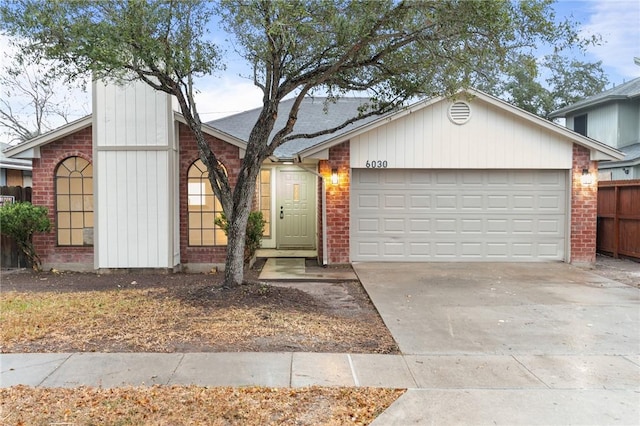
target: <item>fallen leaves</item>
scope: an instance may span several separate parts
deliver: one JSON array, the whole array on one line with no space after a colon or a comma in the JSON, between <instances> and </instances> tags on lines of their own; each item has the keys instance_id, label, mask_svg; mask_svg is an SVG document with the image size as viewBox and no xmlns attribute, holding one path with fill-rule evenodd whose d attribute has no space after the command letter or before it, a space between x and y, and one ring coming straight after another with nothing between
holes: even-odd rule
<instances>
[{"instance_id":1,"label":"fallen leaves","mask_svg":"<svg viewBox=\"0 0 640 426\"><path fill-rule=\"evenodd\" d=\"M0 295L0 339L2 352L105 352L288 351L375 353L390 353L396 350L395 343L377 315L364 311L359 315L340 316L313 298L290 289L272 289L261 284L230 291L200 290L195 294L156 288L61 293L55 292L24 293L20 292L5 292Z\"/></svg>"},{"instance_id":2,"label":"fallen leaves","mask_svg":"<svg viewBox=\"0 0 640 426\"><path fill-rule=\"evenodd\" d=\"M183 386L163 386L118 388L108 389L85 387L70 389L17 386L12 388L0 389L0 424L12 425L53 424L59 425L66 424L80 425L99 424L208 425L335 425L367 425L401 395L403 390L371 388L329 388L313 387L300 389L247 387L243 388Z\"/></svg>"}]
</instances>

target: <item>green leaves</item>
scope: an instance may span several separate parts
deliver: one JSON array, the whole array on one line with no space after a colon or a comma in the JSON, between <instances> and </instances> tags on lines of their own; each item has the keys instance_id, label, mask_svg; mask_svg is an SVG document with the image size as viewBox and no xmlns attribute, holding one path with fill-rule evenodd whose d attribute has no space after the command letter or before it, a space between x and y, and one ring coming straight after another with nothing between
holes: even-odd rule
<instances>
[{"instance_id":1,"label":"green leaves","mask_svg":"<svg viewBox=\"0 0 640 426\"><path fill-rule=\"evenodd\" d=\"M48 232L52 228L47 213L47 209L43 207L35 206L28 202L13 203L5 204L0 208L0 232L13 238L27 257L34 269L39 270L40 266L39 258L32 244L32 234L37 233Z\"/></svg>"},{"instance_id":2,"label":"green leaves","mask_svg":"<svg viewBox=\"0 0 640 426\"><path fill-rule=\"evenodd\" d=\"M257 211L250 212L247 224L245 238L244 261L248 263L260 247L264 232L265 222L262 212ZM223 212L215 218L215 224L221 228L228 237L229 231L229 222L225 214Z\"/></svg>"}]
</instances>

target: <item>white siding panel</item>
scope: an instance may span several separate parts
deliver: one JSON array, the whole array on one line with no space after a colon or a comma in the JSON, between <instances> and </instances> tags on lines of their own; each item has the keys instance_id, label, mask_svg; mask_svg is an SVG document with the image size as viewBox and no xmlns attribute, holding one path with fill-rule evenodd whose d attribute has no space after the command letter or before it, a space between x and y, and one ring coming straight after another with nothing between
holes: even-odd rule
<instances>
[{"instance_id":1,"label":"white siding panel","mask_svg":"<svg viewBox=\"0 0 640 426\"><path fill-rule=\"evenodd\" d=\"M98 189L100 196L98 201L100 234L99 241L99 268L167 268L173 251L170 245L168 196L170 180L168 174L168 151L103 151L98 153L100 163Z\"/></svg>"},{"instance_id":2,"label":"white siding panel","mask_svg":"<svg viewBox=\"0 0 640 426\"><path fill-rule=\"evenodd\" d=\"M95 155L98 173L97 192L97 268L170 268L179 262L176 237L179 231L177 220L177 208L172 202L175 198L171 191L177 191L177 154L174 148L173 116L170 107L170 97L141 83L121 87L95 83L94 109Z\"/></svg>"},{"instance_id":3,"label":"white siding panel","mask_svg":"<svg viewBox=\"0 0 640 426\"><path fill-rule=\"evenodd\" d=\"M442 101L413 112L351 139L351 168L365 168L367 161L387 161L387 168L482 169L571 169L572 143L568 140L559 140L557 136L501 109L477 99L471 102L471 118L466 124L458 125L451 122L447 115L450 101Z\"/></svg>"},{"instance_id":4,"label":"white siding panel","mask_svg":"<svg viewBox=\"0 0 640 426\"><path fill-rule=\"evenodd\" d=\"M101 147L146 146L168 146L169 137L172 118L170 108L170 97L164 93L155 91L143 83L137 83L122 87L115 85L106 85L102 83L95 83L95 105L94 118L96 125L97 145Z\"/></svg>"}]
</instances>

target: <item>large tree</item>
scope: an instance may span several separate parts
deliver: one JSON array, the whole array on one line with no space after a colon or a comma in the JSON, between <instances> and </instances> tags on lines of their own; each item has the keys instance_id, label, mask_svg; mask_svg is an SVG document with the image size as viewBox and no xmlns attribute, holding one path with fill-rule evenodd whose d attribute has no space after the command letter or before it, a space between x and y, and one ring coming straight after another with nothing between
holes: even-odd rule
<instances>
[{"instance_id":1,"label":"large tree","mask_svg":"<svg viewBox=\"0 0 640 426\"><path fill-rule=\"evenodd\" d=\"M478 1L468 0L430 1L376 0L314 0L222 0L217 3L194 0L86 0L62 1L18 0L2 7L2 23L10 34L24 38L24 50L41 52L43 56L61 61L68 76L92 73L94 78L119 80L136 79L175 97L190 129L194 134L214 191L230 223L225 276L226 286L239 285L243 279L243 250L245 231L260 166L280 145L295 138L318 136L295 134L295 127L300 105L305 96L316 93L337 96L353 91L367 94L372 101L354 117L346 117L343 125L323 131L328 133L364 117L388 112L415 97L454 93L460 88L488 80L497 73L506 73L517 58L543 44L569 44L576 36L574 26L555 23L551 2L546 0L513 1L503 0ZM263 92L261 113L251 132L236 183L232 188L217 157L205 140L194 98L194 79L224 68L224 59L206 33L212 22L218 19L235 42L237 53L247 60L253 70L253 81ZM274 129L280 103L286 97L294 97L293 105L282 128Z\"/></svg>"},{"instance_id":2,"label":"large tree","mask_svg":"<svg viewBox=\"0 0 640 426\"><path fill-rule=\"evenodd\" d=\"M527 111L548 119L552 112L585 98L603 92L608 84L608 79L602 68L602 62L590 63L556 52L539 58L528 55L522 55L521 59L510 64L507 73L494 75L490 80L479 83L478 88L503 99Z\"/></svg>"}]
</instances>

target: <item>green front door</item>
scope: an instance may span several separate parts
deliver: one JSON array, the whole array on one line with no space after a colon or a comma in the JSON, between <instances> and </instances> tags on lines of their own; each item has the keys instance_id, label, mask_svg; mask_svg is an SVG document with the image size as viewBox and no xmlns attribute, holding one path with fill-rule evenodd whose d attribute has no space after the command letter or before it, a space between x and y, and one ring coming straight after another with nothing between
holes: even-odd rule
<instances>
[{"instance_id":1,"label":"green front door","mask_svg":"<svg viewBox=\"0 0 640 426\"><path fill-rule=\"evenodd\" d=\"M316 217L315 213L316 205L316 176L303 170L278 170L276 214L276 243L278 249L315 249L316 233Z\"/></svg>"}]
</instances>

